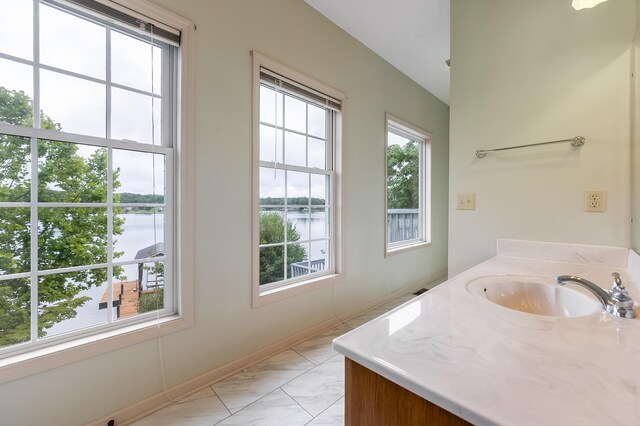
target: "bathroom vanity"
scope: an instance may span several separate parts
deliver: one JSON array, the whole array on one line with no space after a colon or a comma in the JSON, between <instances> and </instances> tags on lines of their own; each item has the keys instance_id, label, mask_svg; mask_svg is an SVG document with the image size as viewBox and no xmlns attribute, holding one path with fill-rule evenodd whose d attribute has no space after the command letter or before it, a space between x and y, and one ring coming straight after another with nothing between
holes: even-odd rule
<instances>
[{"instance_id":1,"label":"bathroom vanity","mask_svg":"<svg viewBox=\"0 0 640 426\"><path fill-rule=\"evenodd\" d=\"M565 244L498 240L496 256L468 270L388 313L334 340L333 347L346 356L346 425L404 424L546 425L640 424L640 319L615 318L604 311L592 293L577 285L561 286L554 281L558 275L576 275L591 281L606 289L611 285L611 274L617 271L633 299L639 300L640 257L628 249Z\"/></svg>"}]
</instances>

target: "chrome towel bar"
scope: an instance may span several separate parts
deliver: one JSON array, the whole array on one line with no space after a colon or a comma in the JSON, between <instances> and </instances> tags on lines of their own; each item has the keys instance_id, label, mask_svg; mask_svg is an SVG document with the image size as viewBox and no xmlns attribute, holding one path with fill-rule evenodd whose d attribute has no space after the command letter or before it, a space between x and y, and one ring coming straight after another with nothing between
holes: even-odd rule
<instances>
[{"instance_id":1,"label":"chrome towel bar","mask_svg":"<svg viewBox=\"0 0 640 426\"><path fill-rule=\"evenodd\" d=\"M559 143L570 142L572 146L577 147L583 146L585 142L585 138L581 136L577 136L570 139L566 139L546 142L538 143L516 146L483 150L485 149L476 150L475 154L477 158L481 159L485 157L488 152L492 152L508 150L535 146L553 144Z\"/></svg>"}]
</instances>

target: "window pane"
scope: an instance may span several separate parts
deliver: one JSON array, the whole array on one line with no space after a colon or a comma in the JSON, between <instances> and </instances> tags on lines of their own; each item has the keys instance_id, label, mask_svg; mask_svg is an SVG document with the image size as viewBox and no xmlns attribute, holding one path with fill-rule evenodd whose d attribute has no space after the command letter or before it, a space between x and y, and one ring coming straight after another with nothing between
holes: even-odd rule
<instances>
[{"instance_id":1,"label":"window pane","mask_svg":"<svg viewBox=\"0 0 640 426\"><path fill-rule=\"evenodd\" d=\"M259 257L260 277L259 281L260 285L276 282L284 279L284 246L275 246L271 247L264 247L260 248Z\"/></svg>"},{"instance_id":2,"label":"window pane","mask_svg":"<svg viewBox=\"0 0 640 426\"><path fill-rule=\"evenodd\" d=\"M149 262L142 265L141 269L139 269L139 274L138 281L141 286L138 303L138 314L160 310L164 308L164 283L165 278L163 262ZM122 319L122 310L120 317Z\"/></svg>"},{"instance_id":3,"label":"window pane","mask_svg":"<svg viewBox=\"0 0 640 426\"><path fill-rule=\"evenodd\" d=\"M324 140L317 139L309 137L308 140L308 147L309 151L308 156L308 166L311 167L323 169L326 169L326 144Z\"/></svg>"},{"instance_id":4,"label":"window pane","mask_svg":"<svg viewBox=\"0 0 640 426\"><path fill-rule=\"evenodd\" d=\"M285 171L267 168L260 168L260 205L284 205L285 189Z\"/></svg>"},{"instance_id":5,"label":"window pane","mask_svg":"<svg viewBox=\"0 0 640 426\"><path fill-rule=\"evenodd\" d=\"M19 273L29 272L31 257L30 251L31 247L30 238L30 208L0 208L0 275L5 275Z\"/></svg>"},{"instance_id":6,"label":"window pane","mask_svg":"<svg viewBox=\"0 0 640 426\"><path fill-rule=\"evenodd\" d=\"M0 202L28 202L30 199L31 181L30 177L31 155L30 139L22 137L0 134ZM2 110L2 106L0 106L0 111Z\"/></svg>"},{"instance_id":7,"label":"window pane","mask_svg":"<svg viewBox=\"0 0 640 426\"><path fill-rule=\"evenodd\" d=\"M387 157L387 183L388 187L387 194L388 199L387 201L389 209L419 209L419 169L420 147L419 143L394 134L389 132L388 138Z\"/></svg>"},{"instance_id":8,"label":"window pane","mask_svg":"<svg viewBox=\"0 0 640 426\"><path fill-rule=\"evenodd\" d=\"M284 107L285 121L285 128L305 133L306 131L306 102L285 95L285 103Z\"/></svg>"},{"instance_id":9,"label":"window pane","mask_svg":"<svg viewBox=\"0 0 640 426\"><path fill-rule=\"evenodd\" d=\"M107 311L100 307L102 298L106 301L107 287L106 283L107 273L106 269L85 270L74 272L41 276L38 285L38 321L39 337L48 337L107 323Z\"/></svg>"},{"instance_id":10,"label":"window pane","mask_svg":"<svg viewBox=\"0 0 640 426\"><path fill-rule=\"evenodd\" d=\"M268 209L261 209L259 218L260 232L260 240L259 244L263 245L270 244L284 243L284 209L279 209L270 208Z\"/></svg>"},{"instance_id":11,"label":"window pane","mask_svg":"<svg viewBox=\"0 0 640 426\"><path fill-rule=\"evenodd\" d=\"M30 341L30 287L28 278L16 279L0 281L0 331L0 347L3 347Z\"/></svg>"},{"instance_id":12,"label":"window pane","mask_svg":"<svg viewBox=\"0 0 640 426\"><path fill-rule=\"evenodd\" d=\"M150 262L120 266L114 269L113 292L113 303L115 308L114 319L124 319L134 317L140 314L159 310L164 308L164 286L165 280L164 269L165 265L162 261Z\"/></svg>"},{"instance_id":13,"label":"window pane","mask_svg":"<svg viewBox=\"0 0 640 426\"><path fill-rule=\"evenodd\" d=\"M114 149L113 154L113 166L114 170L113 179L113 192L120 197L114 197L114 202L129 203L163 203L165 192L165 156L160 154Z\"/></svg>"},{"instance_id":14,"label":"window pane","mask_svg":"<svg viewBox=\"0 0 640 426\"><path fill-rule=\"evenodd\" d=\"M10 55L21 57L21 58L31 60L33 56L33 2L21 0L0 0L0 52Z\"/></svg>"},{"instance_id":15,"label":"window pane","mask_svg":"<svg viewBox=\"0 0 640 426\"><path fill-rule=\"evenodd\" d=\"M285 163L291 165L306 166L306 140L305 136L286 131L285 134Z\"/></svg>"},{"instance_id":16,"label":"window pane","mask_svg":"<svg viewBox=\"0 0 640 426\"><path fill-rule=\"evenodd\" d=\"M106 208L93 208L76 207L72 208L38 208L38 269L43 270L105 263L107 259L107 221Z\"/></svg>"},{"instance_id":17,"label":"window pane","mask_svg":"<svg viewBox=\"0 0 640 426\"><path fill-rule=\"evenodd\" d=\"M152 92L152 81L153 83L153 93L157 94L161 94L162 68L162 49L151 44L113 30L111 33L111 46L112 60L111 64L112 72L112 80L117 83L149 92ZM150 67L153 61L153 71Z\"/></svg>"},{"instance_id":18,"label":"window pane","mask_svg":"<svg viewBox=\"0 0 640 426\"><path fill-rule=\"evenodd\" d=\"M287 245L287 278L294 278L305 275L310 274L310 266L307 254L309 251L309 243L293 243Z\"/></svg>"},{"instance_id":19,"label":"window pane","mask_svg":"<svg viewBox=\"0 0 640 426\"><path fill-rule=\"evenodd\" d=\"M423 142L417 134L414 140L389 131L387 137L387 240L389 244L420 239L422 235L420 219L421 188L420 179L420 156Z\"/></svg>"},{"instance_id":20,"label":"window pane","mask_svg":"<svg viewBox=\"0 0 640 426\"><path fill-rule=\"evenodd\" d=\"M114 208L114 215L113 231L114 235L114 250L113 254L114 260L120 261L124 261L149 257L154 257L160 253L164 254L164 241L165 237L164 232L165 221L163 208L154 207L147 207L137 208L126 207L124 208Z\"/></svg>"},{"instance_id":21,"label":"window pane","mask_svg":"<svg viewBox=\"0 0 640 426\"><path fill-rule=\"evenodd\" d=\"M85 145L54 141L38 140L39 165L38 184L38 196L40 202L66 202L103 203L107 202L107 149Z\"/></svg>"},{"instance_id":22,"label":"window pane","mask_svg":"<svg viewBox=\"0 0 640 426\"><path fill-rule=\"evenodd\" d=\"M328 196L327 190L328 186L327 184L329 177L326 175L315 174L311 174L311 205L323 205L327 204Z\"/></svg>"},{"instance_id":23,"label":"window pane","mask_svg":"<svg viewBox=\"0 0 640 426\"><path fill-rule=\"evenodd\" d=\"M31 66L22 64L4 59L0 59L0 95L0 120L4 121L10 124L21 125L27 127L32 127L33 74ZM25 92L21 94L15 93L6 93L6 91L10 91Z\"/></svg>"},{"instance_id":24,"label":"window pane","mask_svg":"<svg viewBox=\"0 0 640 426\"><path fill-rule=\"evenodd\" d=\"M287 171L287 194L288 204L293 205L309 205L309 200L310 189L309 186L309 173Z\"/></svg>"},{"instance_id":25,"label":"window pane","mask_svg":"<svg viewBox=\"0 0 640 426\"><path fill-rule=\"evenodd\" d=\"M84 80L49 71L42 69L41 74L41 107L43 114L51 118L53 122L59 124L62 131L100 137L105 137L105 120L106 114L105 97L105 85Z\"/></svg>"},{"instance_id":26,"label":"window pane","mask_svg":"<svg viewBox=\"0 0 640 426\"><path fill-rule=\"evenodd\" d=\"M324 238L328 237L328 218L327 209L323 208L311 208L310 225L310 239L315 239Z\"/></svg>"},{"instance_id":27,"label":"window pane","mask_svg":"<svg viewBox=\"0 0 640 426\"><path fill-rule=\"evenodd\" d=\"M327 239L322 241L315 241L310 243L310 267L312 273L317 272L323 271L328 269L328 264L327 259L329 259L329 245Z\"/></svg>"},{"instance_id":28,"label":"window pane","mask_svg":"<svg viewBox=\"0 0 640 426\"><path fill-rule=\"evenodd\" d=\"M116 88L112 88L111 133L111 139L125 139L141 143L161 145L162 141L161 128L161 100L147 95L140 94L126 90ZM153 100L153 116L152 113L152 98Z\"/></svg>"},{"instance_id":29,"label":"window pane","mask_svg":"<svg viewBox=\"0 0 640 426\"><path fill-rule=\"evenodd\" d=\"M260 127L260 161L276 161L283 164L283 134L282 130L277 130L273 127L262 125Z\"/></svg>"},{"instance_id":30,"label":"window pane","mask_svg":"<svg viewBox=\"0 0 640 426\"><path fill-rule=\"evenodd\" d=\"M320 138L325 140L326 128L326 110L317 107L309 104L308 107L308 132L309 134Z\"/></svg>"},{"instance_id":31,"label":"window pane","mask_svg":"<svg viewBox=\"0 0 640 426\"><path fill-rule=\"evenodd\" d=\"M105 79L106 63L106 28L61 10L40 3L40 61L44 64L101 79Z\"/></svg>"},{"instance_id":32,"label":"window pane","mask_svg":"<svg viewBox=\"0 0 640 426\"><path fill-rule=\"evenodd\" d=\"M266 123L274 125L276 124L276 113L277 115L277 125L282 127L283 119L283 96L282 92L278 92L278 104L276 107L276 98L275 89L261 85L260 88L260 121Z\"/></svg>"},{"instance_id":33,"label":"window pane","mask_svg":"<svg viewBox=\"0 0 640 426\"><path fill-rule=\"evenodd\" d=\"M291 208L287 209L287 218L289 229L287 241L290 242L301 240L309 240L309 211L307 207L299 207L297 208Z\"/></svg>"}]
</instances>

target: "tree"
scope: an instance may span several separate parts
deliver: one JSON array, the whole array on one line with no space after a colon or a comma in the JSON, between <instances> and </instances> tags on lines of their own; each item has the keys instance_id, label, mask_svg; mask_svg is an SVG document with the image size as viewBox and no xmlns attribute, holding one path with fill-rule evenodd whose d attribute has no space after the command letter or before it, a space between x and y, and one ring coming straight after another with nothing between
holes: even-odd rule
<instances>
[{"instance_id":1,"label":"tree","mask_svg":"<svg viewBox=\"0 0 640 426\"><path fill-rule=\"evenodd\" d=\"M420 147L418 142L410 141L403 146L397 145L390 145L387 149L387 204L389 209L415 209L419 208L419 169Z\"/></svg>"},{"instance_id":2,"label":"tree","mask_svg":"<svg viewBox=\"0 0 640 426\"><path fill-rule=\"evenodd\" d=\"M260 248L260 285L283 280L284 278L284 245ZM281 214L274 212L261 213L259 222L260 232L260 244L276 244L284 242L284 220ZM293 263L300 262L306 259L307 254L305 248L299 244L289 244L287 247L287 269ZM291 221L287 220L286 226L287 230L287 242L296 241L300 239L300 235L295 226Z\"/></svg>"},{"instance_id":3,"label":"tree","mask_svg":"<svg viewBox=\"0 0 640 426\"><path fill-rule=\"evenodd\" d=\"M38 237L38 269L43 270L103 263L107 262L107 217L105 207L89 207L67 208L46 207L38 209ZM48 202L107 202L107 153L105 148L96 149L87 159L78 154L78 146L72 143L44 140L38 140L38 200ZM54 324L76 316L76 309L90 299L79 295L82 291L101 285L108 279L106 267L69 273L39 276L38 285L38 336L43 337ZM31 209L27 207L0 208L0 275L30 272L31 268ZM31 139L17 136L0 135L0 202L28 202L31 198ZM0 347L30 340L30 282L28 278L0 281ZM31 99L23 92L0 88L0 120L10 124L31 127L33 120ZM61 125L41 112L40 117L41 129L61 130ZM113 235L120 235L123 231L123 219L113 215ZM113 186L119 188L118 171L114 171ZM121 275L121 268L114 268L114 275ZM114 259L123 254L114 252Z\"/></svg>"}]
</instances>

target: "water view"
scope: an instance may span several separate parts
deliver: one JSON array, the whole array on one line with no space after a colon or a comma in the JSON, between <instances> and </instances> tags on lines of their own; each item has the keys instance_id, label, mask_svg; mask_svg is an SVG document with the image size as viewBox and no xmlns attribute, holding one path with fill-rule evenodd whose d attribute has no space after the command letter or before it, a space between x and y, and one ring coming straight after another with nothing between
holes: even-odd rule
<instances>
[{"instance_id":1,"label":"water view","mask_svg":"<svg viewBox=\"0 0 640 426\"><path fill-rule=\"evenodd\" d=\"M164 225L164 214L160 213L152 214L132 213L118 215L124 219L124 232L115 239L115 251L124 253L116 260L121 261L134 259L138 251L155 243L164 241L163 229ZM92 298L76 310L76 317L56 324L47 331L47 337L78 329L107 323L107 309L99 309L100 299L107 289L106 283L99 287L95 287L78 294L79 298L84 296ZM138 279L138 264L123 266L122 280L114 278L114 286L121 282L132 281ZM114 308L113 318L116 317L116 308Z\"/></svg>"}]
</instances>

